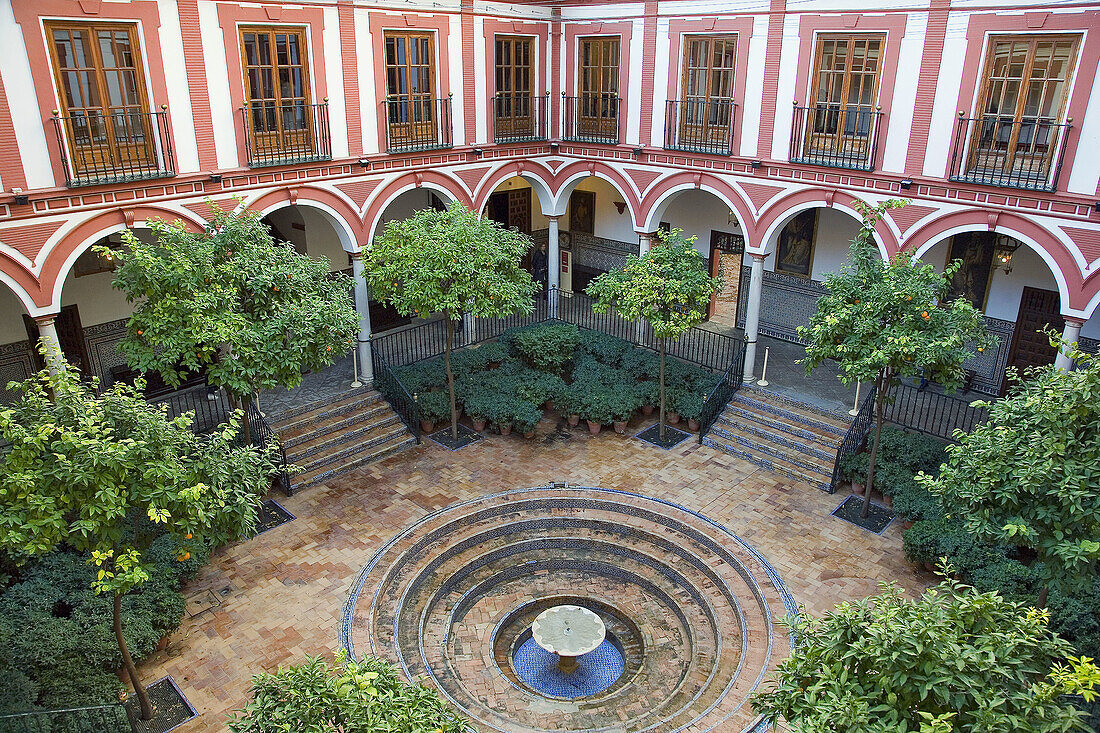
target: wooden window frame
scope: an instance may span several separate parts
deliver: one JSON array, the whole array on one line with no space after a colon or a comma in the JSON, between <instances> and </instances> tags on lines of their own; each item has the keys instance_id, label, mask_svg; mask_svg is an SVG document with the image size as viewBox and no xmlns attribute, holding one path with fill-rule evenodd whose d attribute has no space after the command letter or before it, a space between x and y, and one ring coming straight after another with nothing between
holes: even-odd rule
<instances>
[{"instance_id":1,"label":"wooden window frame","mask_svg":"<svg viewBox=\"0 0 1100 733\"><path fill-rule=\"evenodd\" d=\"M577 37L577 124L578 130L582 136L609 137L618 138L621 96L622 39L619 35L595 35ZM603 85L605 71L611 69L604 58L603 43L613 43L617 50L614 68L614 91L610 92ZM594 66L584 66L584 49L587 44L599 44L599 63ZM594 91L585 89L585 69L599 69L599 89Z\"/></svg>"},{"instance_id":2,"label":"wooden window frame","mask_svg":"<svg viewBox=\"0 0 1100 733\"><path fill-rule=\"evenodd\" d=\"M445 121L439 118L450 111L436 108L438 84L436 69L437 55L435 30L415 28L404 30L390 29L383 31L382 48L382 60L385 119L388 131L390 148L415 146L419 144L435 146L438 138L439 128ZM402 38L406 45L406 63L400 66L406 69L406 92L390 92L390 69L401 67L388 64L387 45L390 39ZM428 70L428 92L408 92L408 69L424 65ZM411 39L428 39L428 63L412 65L408 51ZM394 118L405 116L406 122Z\"/></svg>"},{"instance_id":3,"label":"wooden window frame","mask_svg":"<svg viewBox=\"0 0 1100 733\"><path fill-rule=\"evenodd\" d=\"M682 34L681 39L682 56L680 86L680 102L683 107L680 114L680 139L708 143L723 143L728 146L732 129L737 78L737 55L738 33L723 34ZM689 62L692 43L709 41L707 53L705 95L702 99L703 119L701 123L696 122L698 109L688 109L690 102L700 99L697 95L689 94L687 87L690 67ZM710 110L714 98L712 93L714 68L713 45L716 41L731 45L734 53L733 64L728 70L730 74L729 97L719 97L719 105L726 102L724 113L720 105Z\"/></svg>"},{"instance_id":4,"label":"wooden window frame","mask_svg":"<svg viewBox=\"0 0 1100 733\"><path fill-rule=\"evenodd\" d=\"M63 122L67 146L73 171L78 177L83 173L104 173L118 166L118 161L125 159L132 166L135 159L133 153L122 154L123 146L116 131L116 118L110 111L109 95L104 92L107 85L101 50L95 34L100 31L125 31L128 36L133 63L134 85L138 100L138 114L142 122L142 142L139 146L129 142L126 147L140 151L141 157L137 159L137 170L158 170L157 137L159 133L150 119L150 107L145 65L137 23L112 21L45 20L43 26L54 83L57 89L58 109ZM64 78L53 35L55 30L79 30L88 32L93 63L92 68L100 102L98 107L105 122L106 141L97 144L89 131L89 144L81 145L72 119L76 116L69 107ZM103 162L101 156L104 152L114 160ZM80 107L81 111L92 107Z\"/></svg>"},{"instance_id":5,"label":"wooden window frame","mask_svg":"<svg viewBox=\"0 0 1100 733\"><path fill-rule=\"evenodd\" d=\"M982 123L987 116L992 116L986 111L992 89L991 71L997 45L1006 42L1010 43L1025 42L1029 44L1024 70L1020 78L1021 85L1012 119L1016 122L1023 121L1023 111L1027 98L1025 87L1033 71L1037 46L1042 42L1072 41L1072 46L1066 71L1063 90L1057 113L1053 117L1055 125L1063 124L1069 102L1071 87L1081 53L1082 35L1075 33L1009 33L1005 34L991 34L988 38L974 111L975 124L971 137L966 170L985 169L978 161L984 150L980 141L984 127ZM1004 172L1012 171L1018 154L1017 146L1022 125L1014 125L1010 137L1006 144L1003 166ZM1059 144L1047 144L1039 170L1048 172Z\"/></svg>"},{"instance_id":6,"label":"wooden window frame","mask_svg":"<svg viewBox=\"0 0 1100 733\"><path fill-rule=\"evenodd\" d=\"M536 76L536 62L535 52L537 38L533 36L506 34L495 34L493 38L494 60L494 82L497 93L493 103L494 133L496 137L512 138L533 137L536 133L536 117L538 113L538 103L535 99L534 83ZM514 63L516 44L526 44L528 62L525 67L519 67ZM499 49L502 42L511 44L512 64L503 68L500 62ZM527 68L527 90L516 90L515 73L518 68ZM511 90L501 91L499 76L502 68L509 69Z\"/></svg>"},{"instance_id":7,"label":"wooden window frame","mask_svg":"<svg viewBox=\"0 0 1100 733\"><path fill-rule=\"evenodd\" d=\"M854 33L821 33L815 36L814 60L807 106L807 118L804 142L804 154L808 157L833 155L839 158L850 156L852 151L869 157L877 123L874 116L877 112L886 53L887 34L880 32ZM868 111L870 122L864 135L859 134L859 118L856 122L857 131L851 134L846 132L847 120L841 121L839 112L852 106L847 101L853 74L851 67L851 54L849 49L848 63L842 77L841 98L839 102L819 102L818 97L822 69L821 65L826 42L843 40L850 43L864 41L869 43L876 40L879 44L877 66L875 72L870 105L873 109ZM836 132L817 132L820 111L816 108L824 104L837 107ZM832 111L826 111L826 117L832 119ZM855 106L862 109L863 104L857 102ZM824 145L818 141L828 141Z\"/></svg>"},{"instance_id":8,"label":"wooden window frame","mask_svg":"<svg viewBox=\"0 0 1100 733\"><path fill-rule=\"evenodd\" d=\"M312 87L309 58L308 27L299 25L283 25L243 24L238 27L238 38L243 80L246 134L250 139L253 151L270 150L282 151L289 157L308 157L314 154L316 133L312 108ZM303 128L288 128L284 121L284 114L287 107L282 101L282 92L277 78L280 67L276 55L275 34L297 35L298 41L302 81L302 98L304 124ZM267 34L272 54L270 66L249 64L245 51L245 35L249 33L260 35ZM273 89L276 96L272 99L253 99L249 71L254 68L271 68L273 76ZM258 130L252 104L274 102L275 120L274 130Z\"/></svg>"}]
</instances>

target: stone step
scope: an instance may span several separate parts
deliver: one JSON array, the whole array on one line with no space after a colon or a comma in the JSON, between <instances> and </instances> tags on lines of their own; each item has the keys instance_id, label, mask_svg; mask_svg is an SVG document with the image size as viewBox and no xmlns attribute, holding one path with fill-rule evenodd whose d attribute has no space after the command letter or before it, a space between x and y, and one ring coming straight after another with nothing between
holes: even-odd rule
<instances>
[{"instance_id":1,"label":"stone step","mask_svg":"<svg viewBox=\"0 0 1100 733\"><path fill-rule=\"evenodd\" d=\"M339 432L362 423L385 419L394 414L388 404L382 400L366 401L359 409L323 417L314 423L300 424L297 428L279 433L284 448L289 449L308 442L315 438Z\"/></svg>"},{"instance_id":2,"label":"stone step","mask_svg":"<svg viewBox=\"0 0 1100 733\"><path fill-rule=\"evenodd\" d=\"M281 436L291 439L305 430L309 430L316 424L334 417L342 416L361 409L371 404L382 400L381 394L374 389L365 388L353 392L339 400L315 403L281 415L279 420L272 424L272 429Z\"/></svg>"},{"instance_id":3,"label":"stone step","mask_svg":"<svg viewBox=\"0 0 1100 733\"><path fill-rule=\"evenodd\" d=\"M782 446L805 456L828 464L830 468L835 458L837 444L826 443L814 435L806 436L794 434L777 425L746 420L740 416L723 413L714 423L715 428L750 438L754 438L772 444Z\"/></svg>"},{"instance_id":4,"label":"stone step","mask_svg":"<svg viewBox=\"0 0 1100 733\"><path fill-rule=\"evenodd\" d=\"M381 431L401 422L398 415L388 408L368 415L361 413L355 413L341 421L343 430L328 429L321 433L304 435L301 440L293 444L285 444L289 461L300 464L306 460L329 451L339 446L358 445L371 440Z\"/></svg>"},{"instance_id":5,"label":"stone step","mask_svg":"<svg viewBox=\"0 0 1100 733\"><path fill-rule=\"evenodd\" d=\"M782 460L807 472L831 476L835 456L821 455L813 455L776 441L765 435L759 435L747 430L736 428L717 427L713 433L770 459Z\"/></svg>"},{"instance_id":6,"label":"stone step","mask_svg":"<svg viewBox=\"0 0 1100 733\"><path fill-rule=\"evenodd\" d=\"M749 461L767 469L779 472L795 480L807 483L814 487L826 491L830 490L831 472L827 475L795 465L781 458L757 452L750 447L740 444L712 431L703 439L703 444L716 448Z\"/></svg>"},{"instance_id":7,"label":"stone step","mask_svg":"<svg viewBox=\"0 0 1100 733\"><path fill-rule=\"evenodd\" d=\"M415 440L403 425L401 430L394 431L385 442L378 443L365 450L360 446L356 446L361 452L349 452L340 458L316 467L296 477L294 483L296 489L312 486L370 462L376 461L415 445Z\"/></svg>"},{"instance_id":8,"label":"stone step","mask_svg":"<svg viewBox=\"0 0 1100 733\"><path fill-rule=\"evenodd\" d=\"M399 423L380 426L371 426L366 433L353 440L337 440L330 443L322 450L305 457L303 461L298 461L296 455L288 453L288 460L301 466L307 473L329 464L341 461L342 459L386 442L397 436L408 433L403 423Z\"/></svg>"},{"instance_id":9,"label":"stone step","mask_svg":"<svg viewBox=\"0 0 1100 733\"><path fill-rule=\"evenodd\" d=\"M794 426L817 433L823 436L835 436L842 439L850 425L843 422L837 417L830 417L816 411L804 410L796 405L779 403L769 399L758 399L759 391L744 393L738 391L729 405L757 413L767 415L769 419L782 421Z\"/></svg>"},{"instance_id":10,"label":"stone step","mask_svg":"<svg viewBox=\"0 0 1100 733\"><path fill-rule=\"evenodd\" d=\"M815 415L823 421L834 425L844 431L850 423L850 418L847 414L830 409L824 408L818 405L753 385L745 385L738 394L752 397L762 402L766 402L778 407L784 407L793 411Z\"/></svg>"},{"instance_id":11,"label":"stone step","mask_svg":"<svg viewBox=\"0 0 1100 733\"><path fill-rule=\"evenodd\" d=\"M752 424L775 433L785 433L796 439L830 445L838 445L843 441L844 432L839 432L830 427L823 427L796 421L792 416L771 411L761 403L754 403L735 399L729 403L719 417L735 424Z\"/></svg>"}]
</instances>

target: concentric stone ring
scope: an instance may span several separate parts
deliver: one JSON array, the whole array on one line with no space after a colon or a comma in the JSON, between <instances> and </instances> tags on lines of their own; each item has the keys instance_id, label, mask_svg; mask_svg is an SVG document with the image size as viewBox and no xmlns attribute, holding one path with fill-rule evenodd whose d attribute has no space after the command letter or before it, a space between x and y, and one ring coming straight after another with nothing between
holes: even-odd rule
<instances>
[{"instance_id":1,"label":"concentric stone ring","mask_svg":"<svg viewBox=\"0 0 1100 733\"><path fill-rule=\"evenodd\" d=\"M746 700L789 650L789 640L774 621L797 608L773 569L752 547L713 520L669 502L632 493L596 488L553 486L510 491L457 504L428 515L387 542L358 575L350 591L342 619L341 642L351 655L375 654L396 663L410 679L425 677L479 729L520 733L575 730L620 732L745 731L765 728ZM533 623L540 613L560 605L575 605L600 617L608 638L589 665L609 665L580 670L594 681L559 689L561 679L542 686L528 678Z\"/></svg>"}]
</instances>

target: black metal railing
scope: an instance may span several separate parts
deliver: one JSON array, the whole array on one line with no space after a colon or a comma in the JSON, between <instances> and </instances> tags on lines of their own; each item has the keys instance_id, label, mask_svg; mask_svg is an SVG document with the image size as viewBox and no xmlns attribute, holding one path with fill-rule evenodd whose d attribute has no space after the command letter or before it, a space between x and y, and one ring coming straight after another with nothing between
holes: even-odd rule
<instances>
[{"instance_id":1,"label":"black metal railing","mask_svg":"<svg viewBox=\"0 0 1100 733\"><path fill-rule=\"evenodd\" d=\"M988 419L988 409L975 407L965 399L943 393L931 385L923 389L899 383L890 393L884 411L884 420L906 428L952 441L956 429L968 433Z\"/></svg>"},{"instance_id":2,"label":"black metal railing","mask_svg":"<svg viewBox=\"0 0 1100 733\"><path fill-rule=\"evenodd\" d=\"M869 105L830 103L817 103L810 106L799 106L795 103L789 154L789 162L868 171L874 170L877 158L878 140L883 114L879 108Z\"/></svg>"},{"instance_id":3,"label":"black metal railing","mask_svg":"<svg viewBox=\"0 0 1100 733\"><path fill-rule=\"evenodd\" d=\"M957 120L949 178L955 181L1042 191L1055 191L1066 150L1066 143L1072 126L1069 122L1058 125L1053 118L1016 119L997 115L985 115L975 118L966 118L961 112Z\"/></svg>"},{"instance_id":4,"label":"black metal railing","mask_svg":"<svg viewBox=\"0 0 1100 733\"><path fill-rule=\"evenodd\" d=\"M191 430L199 434L207 434L227 421L232 411L223 390L204 386L170 393L148 400L153 404L164 404L168 406L167 414L172 420L186 412L194 412Z\"/></svg>"},{"instance_id":5,"label":"black metal railing","mask_svg":"<svg viewBox=\"0 0 1100 733\"><path fill-rule=\"evenodd\" d=\"M252 445L263 449L272 444L276 445L278 457L276 462L278 466L276 477L282 491L288 496L293 493L285 451L282 447L277 434L273 431L263 415L259 411L252 400L246 400L244 412L244 418L248 424L250 441ZM243 431L239 435L243 438Z\"/></svg>"},{"instance_id":6,"label":"black metal railing","mask_svg":"<svg viewBox=\"0 0 1100 733\"><path fill-rule=\"evenodd\" d=\"M124 707L120 703L100 706L62 709L0 715L0 733L133 733Z\"/></svg>"},{"instance_id":7,"label":"black metal railing","mask_svg":"<svg viewBox=\"0 0 1100 733\"><path fill-rule=\"evenodd\" d=\"M54 109L52 120L67 187L95 185L173 176L176 172L166 105L162 105L160 111L120 110L104 114L92 110L62 116Z\"/></svg>"},{"instance_id":8,"label":"black metal railing","mask_svg":"<svg viewBox=\"0 0 1100 733\"><path fill-rule=\"evenodd\" d=\"M330 125L327 101L316 104L297 102L279 104L273 100L256 100L242 106L241 110L245 133L246 157L249 166L256 167L293 164L328 160L332 158Z\"/></svg>"},{"instance_id":9,"label":"black metal railing","mask_svg":"<svg viewBox=\"0 0 1100 733\"><path fill-rule=\"evenodd\" d=\"M737 105L731 100L670 100L666 102L665 137L664 145L666 149L722 155L733 155L733 132Z\"/></svg>"},{"instance_id":10,"label":"black metal railing","mask_svg":"<svg viewBox=\"0 0 1100 733\"><path fill-rule=\"evenodd\" d=\"M875 397L877 392L876 388L872 386L859 409L837 450L831 479L829 487L829 493L835 493L842 479L841 474L841 463L846 456L857 453L862 449L872 425L874 416Z\"/></svg>"},{"instance_id":11,"label":"black metal railing","mask_svg":"<svg viewBox=\"0 0 1100 733\"><path fill-rule=\"evenodd\" d=\"M499 143L508 143L547 140L549 136L549 93L540 96L527 92L496 93L491 101L494 130L494 142Z\"/></svg>"},{"instance_id":12,"label":"black metal railing","mask_svg":"<svg viewBox=\"0 0 1100 733\"><path fill-rule=\"evenodd\" d=\"M564 117L563 140L590 143L618 144L620 137L620 118L622 99L615 93L583 93L578 96L563 96L563 109Z\"/></svg>"},{"instance_id":13,"label":"black metal railing","mask_svg":"<svg viewBox=\"0 0 1100 733\"><path fill-rule=\"evenodd\" d=\"M736 357L724 373L710 394L705 398L699 419L700 427L698 441L701 445L706 434L738 390L743 386L743 377L745 353L745 345L742 341Z\"/></svg>"},{"instance_id":14,"label":"black metal railing","mask_svg":"<svg viewBox=\"0 0 1100 733\"><path fill-rule=\"evenodd\" d=\"M419 408L414 398L395 375L389 362L382 354L381 350L376 347L376 342L372 340L371 345L372 362L374 379L374 387L387 399L394 410L406 425L417 443L421 443L420 415Z\"/></svg>"},{"instance_id":15,"label":"black metal railing","mask_svg":"<svg viewBox=\"0 0 1100 733\"><path fill-rule=\"evenodd\" d=\"M412 95L394 95L383 101L386 124L386 140L387 152L403 152L451 148L453 144L452 113L452 97L437 99Z\"/></svg>"}]
</instances>

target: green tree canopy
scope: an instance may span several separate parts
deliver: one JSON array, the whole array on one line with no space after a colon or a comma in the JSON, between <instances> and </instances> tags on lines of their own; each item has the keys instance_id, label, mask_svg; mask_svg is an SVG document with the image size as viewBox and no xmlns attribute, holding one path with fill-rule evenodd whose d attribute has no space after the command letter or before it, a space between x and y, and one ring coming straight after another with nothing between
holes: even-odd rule
<instances>
[{"instance_id":1,"label":"green tree canopy","mask_svg":"<svg viewBox=\"0 0 1100 733\"><path fill-rule=\"evenodd\" d=\"M827 275L824 282L827 293L818 300L817 309L808 326L799 327L798 333L807 342L805 359L801 360L808 374L830 358L839 364L841 380L848 385L858 380L875 384L875 432L871 451L863 516L868 513L884 407L900 377L924 376L954 391L962 381L964 361L972 355L971 348L982 351L994 342L987 334L981 313L963 298L946 303L951 275L958 269L960 262L951 263L941 275L930 265L918 265L907 251L883 262L873 241L874 227L886 210L906 206L909 201L887 200L875 206L858 201L856 205L864 220L851 245L848 265L841 271Z\"/></svg>"},{"instance_id":2,"label":"green tree canopy","mask_svg":"<svg viewBox=\"0 0 1100 733\"><path fill-rule=\"evenodd\" d=\"M596 300L594 308L598 313L613 308L627 319L643 319L650 324L657 339L660 356L660 405L659 422L660 440L665 440L665 377L666 339L675 340L705 319L711 297L721 288L722 280L708 275L702 255L694 248L695 237L685 239L680 228L669 232L657 231L658 243L640 256L628 255L623 268L602 274L591 282L585 292Z\"/></svg>"},{"instance_id":3,"label":"green tree canopy","mask_svg":"<svg viewBox=\"0 0 1100 733\"><path fill-rule=\"evenodd\" d=\"M122 636L120 597L148 580L151 572L141 553L165 530L178 541L180 560L189 558L189 544L201 537L216 544L254 530L259 499L267 490L275 467L272 454L236 446L238 415L211 436L201 437L190 431L191 415L168 419L164 406L149 405L135 388L120 383L97 397L97 382L83 383L74 369L64 369L52 377L45 371L23 382L9 385L22 393L12 408L0 411L0 433L12 446L0 458L0 546L18 559L42 555L63 546L87 553L97 569L88 576L96 593L114 593L114 627L123 660L146 713L149 705Z\"/></svg>"},{"instance_id":4,"label":"green tree canopy","mask_svg":"<svg viewBox=\"0 0 1100 733\"><path fill-rule=\"evenodd\" d=\"M1088 659L1074 657L1071 645L1047 629L1047 612L1011 603L995 593L980 594L950 580L910 601L893 584L880 596L842 604L819 618L802 613L784 621L798 642L790 657L781 663L771 688L753 697L754 708L772 722L785 718L792 733L971 733L1054 733L1088 729L1081 721L1081 713L1059 696L1076 693L1094 699L1093 687L1100 682L1100 670Z\"/></svg>"},{"instance_id":5,"label":"green tree canopy","mask_svg":"<svg viewBox=\"0 0 1100 733\"><path fill-rule=\"evenodd\" d=\"M948 458L937 478L921 474L917 479L940 498L946 513L963 521L970 532L991 542L1015 545L1034 551L1037 563L1033 566L1045 583L1039 605L1045 605L1046 591L1052 587L1068 593L1094 577L1100 554L1100 366L1096 359L1073 348L1070 353L1077 361L1077 370L1067 371L1051 366L1034 369L1024 379L1011 370L1012 389L1005 398L984 405L989 408L989 419L968 434L956 433L959 444L947 447Z\"/></svg>"},{"instance_id":6,"label":"green tree canopy","mask_svg":"<svg viewBox=\"0 0 1100 733\"><path fill-rule=\"evenodd\" d=\"M375 297L389 302L403 315L410 316L442 313L447 323L445 358L448 386L450 391L452 436L457 440L457 414L450 357L453 346L453 321L465 313L478 317L502 317L531 312L538 285L520 265L521 259L533 242L526 235L502 227L499 223L478 216L456 201L445 210L423 209L407 219L388 222L381 236L375 238L370 249L364 255L364 277Z\"/></svg>"},{"instance_id":7,"label":"green tree canopy","mask_svg":"<svg viewBox=\"0 0 1100 733\"><path fill-rule=\"evenodd\" d=\"M345 275L330 274L327 258L314 259L297 253L289 245L276 243L257 211L229 212L212 203L212 222L203 233L189 232L181 222L149 221L155 240L148 244L127 230L123 235L126 246L121 252L99 247L98 252L119 261L114 283L136 307L119 348L134 368L159 372L168 383L178 387L184 370L205 371L211 384L222 386L236 398L252 395L261 389L298 386L304 370L320 370L350 348L358 331L358 318L349 294L352 283Z\"/></svg>"}]
</instances>

